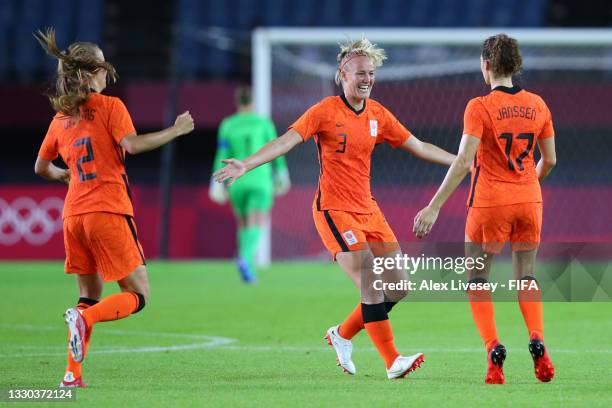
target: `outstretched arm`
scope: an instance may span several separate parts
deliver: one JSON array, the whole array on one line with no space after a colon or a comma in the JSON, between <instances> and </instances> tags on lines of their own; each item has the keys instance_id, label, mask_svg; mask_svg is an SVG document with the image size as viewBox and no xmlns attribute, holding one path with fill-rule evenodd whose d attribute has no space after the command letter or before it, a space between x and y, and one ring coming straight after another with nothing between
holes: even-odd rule
<instances>
[{"instance_id":1,"label":"outstretched arm","mask_svg":"<svg viewBox=\"0 0 612 408\"><path fill-rule=\"evenodd\" d=\"M248 157L243 161L231 158L221 161L227 165L214 173L213 176L217 182L224 182L225 180L232 179L228 184L229 188L235 181L245 173L261 165L271 161L280 156L285 154L298 144L303 141L299 133L293 129L291 129L283 135L271 141L266 144L254 154Z\"/></svg>"},{"instance_id":2,"label":"outstretched arm","mask_svg":"<svg viewBox=\"0 0 612 408\"><path fill-rule=\"evenodd\" d=\"M291 187L291 183L288 169L284 155L280 155L271 162L273 173L274 195L279 196L285 195ZM268 141L274 140L277 136L276 129L272 120L267 120L267 131Z\"/></svg>"},{"instance_id":3,"label":"outstretched arm","mask_svg":"<svg viewBox=\"0 0 612 408\"><path fill-rule=\"evenodd\" d=\"M35 164L35 173L43 178L47 180L54 181L58 181L69 185L70 177L70 170L60 168L54 165L51 161L40 158L42 157L37 157Z\"/></svg>"},{"instance_id":4,"label":"outstretched arm","mask_svg":"<svg viewBox=\"0 0 612 408\"><path fill-rule=\"evenodd\" d=\"M461 141L458 154L449 169L441 185L427 207L421 210L416 216L414 220L413 231L418 237L422 237L430 232L438 216L441 207L455 190L470 170L471 164L477 151L480 142L479 138L464 133Z\"/></svg>"},{"instance_id":5,"label":"outstretched arm","mask_svg":"<svg viewBox=\"0 0 612 408\"><path fill-rule=\"evenodd\" d=\"M449 166L452 164L456 156L432 144L423 142L413 135L402 144L399 146L401 149L409 152L418 158L438 164Z\"/></svg>"},{"instance_id":6,"label":"outstretched arm","mask_svg":"<svg viewBox=\"0 0 612 408\"><path fill-rule=\"evenodd\" d=\"M174 125L161 131L139 135L133 133L126 136L121 139L120 145L129 153L133 155L153 150L163 145L180 136L191 132L194 128L194 123L189 111L187 111L177 117Z\"/></svg>"}]
</instances>

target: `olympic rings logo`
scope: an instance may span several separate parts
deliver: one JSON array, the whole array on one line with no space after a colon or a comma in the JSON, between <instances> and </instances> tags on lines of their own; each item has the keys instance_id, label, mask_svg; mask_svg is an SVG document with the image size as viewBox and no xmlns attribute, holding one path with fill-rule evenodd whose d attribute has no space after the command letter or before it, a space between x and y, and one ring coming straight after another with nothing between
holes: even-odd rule
<instances>
[{"instance_id":1,"label":"olympic rings logo","mask_svg":"<svg viewBox=\"0 0 612 408\"><path fill-rule=\"evenodd\" d=\"M64 202L61 198L55 197L50 197L46 198L39 204L30 197L19 197L9 204L0 197L0 245L9 246L16 244L22 239L31 245L38 246L45 244L51 239L53 235L62 230L63 225L62 214Z\"/></svg>"}]
</instances>

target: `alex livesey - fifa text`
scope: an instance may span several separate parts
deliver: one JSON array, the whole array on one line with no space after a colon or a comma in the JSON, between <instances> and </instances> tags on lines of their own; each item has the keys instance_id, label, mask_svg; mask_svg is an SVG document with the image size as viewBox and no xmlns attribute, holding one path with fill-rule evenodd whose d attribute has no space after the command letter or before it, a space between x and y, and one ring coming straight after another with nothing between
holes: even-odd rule
<instances>
[{"instance_id":1,"label":"alex livesey - fifa text","mask_svg":"<svg viewBox=\"0 0 612 408\"><path fill-rule=\"evenodd\" d=\"M473 282L461 280L452 280L449 282L436 282L432 280L424 280L420 282L415 282L406 280L402 280L395 282L388 282L378 279L373 282L373 288L376 290L385 290L394 291L398 290L421 291L433 292L456 291L474 291L487 290L494 292L499 289L503 289L511 291L535 291L539 290L538 283L534 280L518 280L512 279L507 281L507 283L493 282Z\"/></svg>"}]
</instances>

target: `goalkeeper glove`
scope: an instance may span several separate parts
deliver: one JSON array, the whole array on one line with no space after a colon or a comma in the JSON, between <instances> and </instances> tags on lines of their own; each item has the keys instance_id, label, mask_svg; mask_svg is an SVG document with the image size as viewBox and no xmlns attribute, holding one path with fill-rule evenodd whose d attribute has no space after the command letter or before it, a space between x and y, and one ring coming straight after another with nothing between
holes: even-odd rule
<instances>
[{"instance_id":1,"label":"goalkeeper glove","mask_svg":"<svg viewBox=\"0 0 612 408\"><path fill-rule=\"evenodd\" d=\"M214 179L211 179L209 190L209 198L214 202L220 205L226 204L228 198L227 192L225 186L221 183L216 182Z\"/></svg>"}]
</instances>

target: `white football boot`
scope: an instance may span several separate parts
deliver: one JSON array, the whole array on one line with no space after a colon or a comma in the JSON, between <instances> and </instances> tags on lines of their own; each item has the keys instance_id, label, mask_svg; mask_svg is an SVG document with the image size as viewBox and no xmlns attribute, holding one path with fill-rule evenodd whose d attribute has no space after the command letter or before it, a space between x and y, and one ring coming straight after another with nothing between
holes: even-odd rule
<instances>
[{"instance_id":1,"label":"white football boot","mask_svg":"<svg viewBox=\"0 0 612 408\"><path fill-rule=\"evenodd\" d=\"M84 319L79 311L75 308L70 308L64 313L64 318L69 330L69 349L73 359L75 362L79 363L83 361L85 352L85 341L87 334L87 327Z\"/></svg>"},{"instance_id":2,"label":"white football boot","mask_svg":"<svg viewBox=\"0 0 612 408\"><path fill-rule=\"evenodd\" d=\"M406 357L402 356L398 356L393 363L391 367L387 369L387 373L388 379L400 379L405 377L406 375L420 367L424 360L424 356L421 352L411 356Z\"/></svg>"},{"instance_id":3,"label":"white football boot","mask_svg":"<svg viewBox=\"0 0 612 408\"><path fill-rule=\"evenodd\" d=\"M328 328L325 338L330 346L332 346L336 352L337 356L337 363L347 374L354 375L356 374L356 368L351 359L352 353L352 342L340 336L338 331L339 325Z\"/></svg>"}]
</instances>

